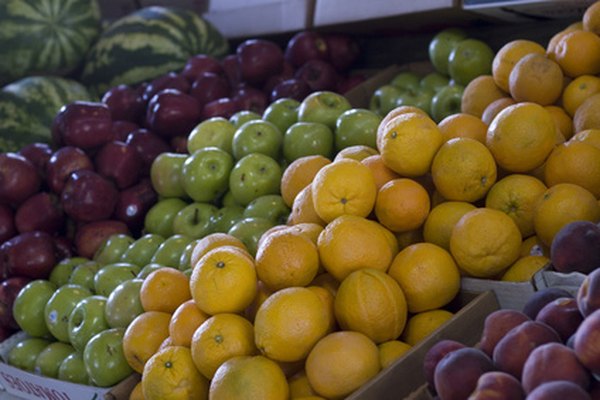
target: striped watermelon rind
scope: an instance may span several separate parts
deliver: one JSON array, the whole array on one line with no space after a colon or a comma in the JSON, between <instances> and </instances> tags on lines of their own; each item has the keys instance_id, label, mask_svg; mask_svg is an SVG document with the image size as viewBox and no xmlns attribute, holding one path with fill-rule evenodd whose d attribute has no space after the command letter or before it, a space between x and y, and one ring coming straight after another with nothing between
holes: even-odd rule
<instances>
[{"instance_id":1,"label":"striped watermelon rind","mask_svg":"<svg viewBox=\"0 0 600 400\"><path fill-rule=\"evenodd\" d=\"M98 95L102 95L109 88L122 84L133 85L148 81L168 72L180 70L191 56L198 54L205 54L220 58L229 52L229 44L225 37L210 23L192 11L173 7L152 6L141 9L115 21L103 32L88 54L81 78L81 81Z\"/></svg>"},{"instance_id":2,"label":"striped watermelon rind","mask_svg":"<svg viewBox=\"0 0 600 400\"><path fill-rule=\"evenodd\" d=\"M83 62L88 51L100 34L101 26L101 13L97 0L1 0L0 5L0 85L26 76L39 74L64 75L74 72Z\"/></svg>"}]
</instances>

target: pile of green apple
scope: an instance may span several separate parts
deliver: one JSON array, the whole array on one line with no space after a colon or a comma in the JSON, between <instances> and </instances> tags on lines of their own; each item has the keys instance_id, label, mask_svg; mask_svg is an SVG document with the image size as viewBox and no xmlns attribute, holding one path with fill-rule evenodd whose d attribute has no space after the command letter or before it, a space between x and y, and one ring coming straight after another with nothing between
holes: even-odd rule
<instances>
[{"instance_id":1,"label":"pile of green apple","mask_svg":"<svg viewBox=\"0 0 600 400\"><path fill-rule=\"evenodd\" d=\"M403 105L419 107L438 122L447 116L460 112L462 96L465 86L479 75L491 74L491 70L494 52L485 42L468 36L463 30L456 28L451 28L439 32L433 37L429 44L428 52L433 71L426 73L410 70L400 72L388 83L378 88L371 96L369 108L380 115L384 116L394 108Z\"/></svg>"}]
</instances>

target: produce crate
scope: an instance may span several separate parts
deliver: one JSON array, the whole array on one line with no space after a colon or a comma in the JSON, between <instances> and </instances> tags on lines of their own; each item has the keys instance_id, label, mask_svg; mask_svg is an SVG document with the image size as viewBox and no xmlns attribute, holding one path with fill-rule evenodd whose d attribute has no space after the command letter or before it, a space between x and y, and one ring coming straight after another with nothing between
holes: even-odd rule
<instances>
[{"instance_id":1,"label":"produce crate","mask_svg":"<svg viewBox=\"0 0 600 400\"><path fill-rule=\"evenodd\" d=\"M0 356L2 360L0 364L0 385L9 394L25 400L52 399L93 400L127 400L133 388L140 379L139 374L133 374L113 387L103 388L71 383L34 374L11 366L6 363L8 353L12 347L26 336L23 332L18 332L0 344ZM3 395L0 391L0 399Z\"/></svg>"},{"instance_id":2,"label":"produce crate","mask_svg":"<svg viewBox=\"0 0 600 400\"><path fill-rule=\"evenodd\" d=\"M315 0L255 0L251 2L242 0L212 0L207 11L203 16L215 25L220 32L227 38L240 38L305 30L312 28L312 23Z\"/></svg>"},{"instance_id":3,"label":"produce crate","mask_svg":"<svg viewBox=\"0 0 600 400\"><path fill-rule=\"evenodd\" d=\"M585 274L577 272L565 273L555 271L550 263L549 263L533 276L533 282L538 290L551 287L563 289L576 296L578 290L586 276Z\"/></svg>"},{"instance_id":4,"label":"produce crate","mask_svg":"<svg viewBox=\"0 0 600 400\"><path fill-rule=\"evenodd\" d=\"M201 15L208 10L208 0L132 0L99 0L99 4L103 19L107 21L114 20L129 14L139 9L150 6L157 6L176 7L188 9Z\"/></svg>"},{"instance_id":5,"label":"produce crate","mask_svg":"<svg viewBox=\"0 0 600 400\"><path fill-rule=\"evenodd\" d=\"M380 400L393 399L408 399L433 398L431 397L413 397L416 396L426 396L428 392L422 390L426 385L425 377L422 369L424 357L428 350L439 341L445 339L452 339L469 346L475 345L481 336L485 319L490 313L501 308L493 292L489 291L477 294L463 289L448 308L457 310L453 318L445 323L431 335L412 348L402 357L387 368L381 371L378 375L347 398L347 400L359 400L376 399Z\"/></svg>"},{"instance_id":6,"label":"produce crate","mask_svg":"<svg viewBox=\"0 0 600 400\"><path fill-rule=\"evenodd\" d=\"M498 300L500 307L504 309L510 309L521 310L530 296L538 289L532 280L525 282L507 282L498 280L463 277L461 280L461 289L479 293L489 291L493 292Z\"/></svg>"}]
</instances>

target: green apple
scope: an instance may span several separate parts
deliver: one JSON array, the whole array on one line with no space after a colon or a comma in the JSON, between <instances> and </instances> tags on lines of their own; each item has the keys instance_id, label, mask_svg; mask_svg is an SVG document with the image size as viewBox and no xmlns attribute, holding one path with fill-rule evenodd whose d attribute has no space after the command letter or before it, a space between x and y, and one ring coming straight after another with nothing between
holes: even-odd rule
<instances>
[{"instance_id":1,"label":"green apple","mask_svg":"<svg viewBox=\"0 0 600 400\"><path fill-rule=\"evenodd\" d=\"M219 209L215 206L209 203L193 202L178 212L173 222L173 230L174 234L181 234L195 239L204 237L211 232L211 218Z\"/></svg>"},{"instance_id":2,"label":"green apple","mask_svg":"<svg viewBox=\"0 0 600 400\"><path fill-rule=\"evenodd\" d=\"M318 91L310 94L302 101L298 109L298 121L305 122L317 122L328 126L331 130L335 130L335 124L337 119L343 112L352 108L348 100L341 94L329 91Z\"/></svg>"},{"instance_id":3,"label":"green apple","mask_svg":"<svg viewBox=\"0 0 600 400\"><path fill-rule=\"evenodd\" d=\"M161 197L174 197L185 198L187 195L184 189L182 181L182 170L184 162L188 159L188 154L183 154L171 152L166 152L158 155L152 163L150 170L150 175L153 188Z\"/></svg>"},{"instance_id":4,"label":"green apple","mask_svg":"<svg viewBox=\"0 0 600 400\"><path fill-rule=\"evenodd\" d=\"M396 107L396 103L402 92L402 90L394 86L388 84L382 86L375 90L373 94L370 99L369 108L372 111L382 116L384 116Z\"/></svg>"},{"instance_id":5,"label":"green apple","mask_svg":"<svg viewBox=\"0 0 600 400\"><path fill-rule=\"evenodd\" d=\"M75 352L75 349L69 344L61 342L52 342L41 351L36 359L34 370L36 374L52 378L57 378L60 365L66 357Z\"/></svg>"},{"instance_id":6,"label":"green apple","mask_svg":"<svg viewBox=\"0 0 600 400\"><path fill-rule=\"evenodd\" d=\"M103 267L98 262L94 261L89 261L76 267L70 277L69 282L71 284L79 285L86 288L92 292L94 292L94 280L95 274Z\"/></svg>"},{"instance_id":7,"label":"green apple","mask_svg":"<svg viewBox=\"0 0 600 400\"><path fill-rule=\"evenodd\" d=\"M187 144L188 153L191 154L200 149L206 147L217 147L231 154L232 154L232 140L236 127L228 120L222 117L213 117L199 123L189 134Z\"/></svg>"},{"instance_id":8,"label":"green apple","mask_svg":"<svg viewBox=\"0 0 600 400\"><path fill-rule=\"evenodd\" d=\"M280 98L269 105L265 110L262 117L264 120L272 123L279 128L280 132L284 132L293 124L298 121L298 109L300 105L300 102L294 99L288 98Z\"/></svg>"},{"instance_id":9,"label":"green apple","mask_svg":"<svg viewBox=\"0 0 600 400\"><path fill-rule=\"evenodd\" d=\"M378 127L382 119L377 113L366 109L355 108L342 113L338 118L336 122L336 127L334 137L336 151L338 152L347 147L358 145L364 145L372 148L376 148L376 136Z\"/></svg>"},{"instance_id":10,"label":"green apple","mask_svg":"<svg viewBox=\"0 0 600 400\"><path fill-rule=\"evenodd\" d=\"M17 368L30 372L34 371L36 359L40 352L46 348L51 342L46 339L35 337L29 337L31 338L26 338L20 341L9 351L7 360L8 364Z\"/></svg>"},{"instance_id":11,"label":"green apple","mask_svg":"<svg viewBox=\"0 0 600 400\"><path fill-rule=\"evenodd\" d=\"M254 199L263 195L279 193L280 183L282 175L282 171L280 165L272 158L263 154L258 153L254 153L246 156L239 160L233 168L229 177L229 187L236 202L244 206L250 203Z\"/></svg>"},{"instance_id":12,"label":"green apple","mask_svg":"<svg viewBox=\"0 0 600 400\"><path fill-rule=\"evenodd\" d=\"M90 260L83 257L69 257L63 259L55 265L50 274L48 280L54 284L59 287L67 283L70 275L76 266Z\"/></svg>"},{"instance_id":13,"label":"green apple","mask_svg":"<svg viewBox=\"0 0 600 400\"><path fill-rule=\"evenodd\" d=\"M241 110L232 115L229 119L229 122L233 124L235 128L239 128L241 126L245 123L252 120L259 120L263 117L261 115L255 112L248 110Z\"/></svg>"},{"instance_id":14,"label":"green apple","mask_svg":"<svg viewBox=\"0 0 600 400\"><path fill-rule=\"evenodd\" d=\"M160 200L149 209L145 217L144 224L144 231L147 233L159 235L165 238L173 235L173 221L177 213L189 204L180 198L166 198Z\"/></svg>"},{"instance_id":15,"label":"green apple","mask_svg":"<svg viewBox=\"0 0 600 400\"><path fill-rule=\"evenodd\" d=\"M212 216L210 221L211 227L212 232L217 232L226 233L231 227L234 223L243 218L244 208L238 205L231 205L222 207Z\"/></svg>"},{"instance_id":16,"label":"green apple","mask_svg":"<svg viewBox=\"0 0 600 400\"><path fill-rule=\"evenodd\" d=\"M393 77L389 84L398 88L402 90L415 90L419 89L421 77L415 72L411 71L404 71L399 73Z\"/></svg>"},{"instance_id":17,"label":"green apple","mask_svg":"<svg viewBox=\"0 0 600 400\"><path fill-rule=\"evenodd\" d=\"M298 122L290 126L284 135L283 144L283 153L285 161L290 163L299 158L311 155L321 155L327 158L331 158L334 150L334 133L328 126L321 123L313 122Z\"/></svg>"},{"instance_id":18,"label":"green apple","mask_svg":"<svg viewBox=\"0 0 600 400\"><path fill-rule=\"evenodd\" d=\"M149 263L143 267L137 275L136 278L145 279L148 275L156 270L163 268L167 268L167 267L154 263Z\"/></svg>"},{"instance_id":19,"label":"green apple","mask_svg":"<svg viewBox=\"0 0 600 400\"><path fill-rule=\"evenodd\" d=\"M195 239L186 245L180 257L178 268L180 271L184 271L189 268L191 268L191 259L192 253L193 251L200 239Z\"/></svg>"},{"instance_id":20,"label":"green apple","mask_svg":"<svg viewBox=\"0 0 600 400\"><path fill-rule=\"evenodd\" d=\"M259 217L251 217L247 218L244 218L233 225L227 233L241 240L244 244L252 256L255 256L257 250L258 242L263 233L275 225L271 220Z\"/></svg>"},{"instance_id":21,"label":"green apple","mask_svg":"<svg viewBox=\"0 0 600 400\"><path fill-rule=\"evenodd\" d=\"M234 161L231 155L225 151L216 147L206 147L195 151L189 156L183 165L182 172L182 177L183 187L186 193L196 202L212 202L224 194L227 189L229 175L233 166Z\"/></svg>"},{"instance_id":22,"label":"green apple","mask_svg":"<svg viewBox=\"0 0 600 400\"><path fill-rule=\"evenodd\" d=\"M124 355L122 343L125 329L121 328L112 328L97 334L89 341L84 350L83 355L85 368L93 384L100 387L108 387L113 386L132 374L133 372Z\"/></svg>"},{"instance_id":23,"label":"green apple","mask_svg":"<svg viewBox=\"0 0 600 400\"><path fill-rule=\"evenodd\" d=\"M82 351L89 340L96 334L109 328L105 315L105 307L107 300L106 296L95 295L83 299L79 301L70 314L68 318L68 336L70 344L78 351Z\"/></svg>"},{"instance_id":24,"label":"green apple","mask_svg":"<svg viewBox=\"0 0 600 400\"><path fill-rule=\"evenodd\" d=\"M89 383L89 377L85 368L83 360L83 356L82 352L76 352L72 353L63 360L59 367L58 374L57 378L63 381L86 385Z\"/></svg>"},{"instance_id":25,"label":"green apple","mask_svg":"<svg viewBox=\"0 0 600 400\"><path fill-rule=\"evenodd\" d=\"M69 341L68 328L68 319L71 312L80 301L85 298L94 295L91 291L84 287L72 284L66 284L55 291L46 304L44 310L44 319L51 334L58 340L66 343Z\"/></svg>"},{"instance_id":26,"label":"green apple","mask_svg":"<svg viewBox=\"0 0 600 400\"><path fill-rule=\"evenodd\" d=\"M420 87L423 88L428 89L434 92L438 91L444 87L449 85L450 81L448 77L437 72L433 72L426 75L421 79L420 83Z\"/></svg>"},{"instance_id":27,"label":"green apple","mask_svg":"<svg viewBox=\"0 0 600 400\"><path fill-rule=\"evenodd\" d=\"M466 33L462 30L457 28L448 28L437 33L432 39L429 44L428 49L429 58L435 69L440 73L445 75L449 75L448 64L449 55L456 45L467 37Z\"/></svg>"},{"instance_id":28,"label":"green apple","mask_svg":"<svg viewBox=\"0 0 600 400\"><path fill-rule=\"evenodd\" d=\"M110 264L103 267L96 273L94 280L95 294L108 297L113 290L122 282L136 278L142 267L133 264L120 262L118 263Z\"/></svg>"},{"instance_id":29,"label":"green apple","mask_svg":"<svg viewBox=\"0 0 600 400\"><path fill-rule=\"evenodd\" d=\"M135 240L132 236L125 234L115 234L108 237L100 246L94 255L93 260L103 265L118 262L122 255Z\"/></svg>"},{"instance_id":30,"label":"green apple","mask_svg":"<svg viewBox=\"0 0 600 400\"><path fill-rule=\"evenodd\" d=\"M465 86L475 78L482 75L491 75L492 69L492 64L495 54L488 44L480 40L474 39L465 39L456 45L450 54L448 67L450 77L458 84Z\"/></svg>"},{"instance_id":31,"label":"green apple","mask_svg":"<svg viewBox=\"0 0 600 400\"><path fill-rule=\"evenodd\" d=\"M437 92L434 96L431 103L431 116L437 123L447 116L461 112L462 95L465 88L459 85L452 85L444 88Z\"/></svg>"},{"instance_id":32,"label":"green apple","mask_svg":"<svg viewBox=\"0 0 600 400\"><path fill-rule=\"evenodd\" d=\"M265 195L257 198L250 202L246 207L243 214L243 218L256 217L261 217L269 220L274 224L285 224L291 211L289 207L285 203L281 195Z\"/></svg>"},{"instance_id":33,"label":"green apple","mask_svg":"<svg viewBox=\"0 0 600 400\"><path fill-rule=\"evenodd\" d=\"M147 233L133 242L124 253L119 261L124 262L131 263L142 267L148 264L161 243L165 240L163 236L157 234Z\"/></svg>"},{"instance_id":34,"label":"green apple","mask_svg":"<svg viewBox=\"0 0 600 400\"><path fill-rule=\"evenodd\" d=\"M45 306L58 287L53 283L46 280L39 279L30 282L21 289L17 295L13 304L13 315L15 320L21 329L29 335L33 337L51 337L50 332L45 322L44 311Z\"/></svg>"},{"instance_id":35,"label":"green apple","mask_svg":"<svg viewBox=\"0 0 600 400\"><path fill-rule=\"evenodd\" d=\"M140 298L140 291L144 280L140 278L134 278L120 283L110 294L106 300L103 310L105 320L110 328L125 328L139 315L144 312Z\"/></svg>"},{"instance_id":36,"label":"green apple","mask_svg":"<svg viewBox=\"0 0 600 400\"><path fill-rule=\"evenodd\" d=\"M237 129L234 135L232 145L234 158L238 160L251 153L261 153L278 160L280 153L283 140L283 135L279 128L270 122L262 120L252 120L244 124Z\"/></svg>"},{"instance_id":37,"label":"green apple","mask_svg":"<svg viewBox=\"0 0 600 400\"><path fill-rule=\"evenodd\" d=\"M429 115L431 114L431 104L433 97L435 93L432 89L426 88L422 88L416 92L404 92L398 100L397 106L412 106L417 107L424 111Z\"/></svg>"},{"instance_id":38,"label":"green apple","mask_svg":"<svg viewBox=\"0 0 600 400\"><path fill-rule=\"evenodd\" d=\"M237 202L233 196L233 195L229 189L221 198L220 200L221 204L222 207L229 206L239 206L243 206Z\"/></svg>"},{"instance_id":39,"label":"green apple","mask_svg":"<svg viewBox=\"0 0 600 400\"><path fill-rule=\"evenodd\" d=\"M178 268L181 255L185 248L194 238L180 234L174 234L166 239L159 247L151 259L151 263L159 264L167 267Z\"/></svg>"}]
</instances>

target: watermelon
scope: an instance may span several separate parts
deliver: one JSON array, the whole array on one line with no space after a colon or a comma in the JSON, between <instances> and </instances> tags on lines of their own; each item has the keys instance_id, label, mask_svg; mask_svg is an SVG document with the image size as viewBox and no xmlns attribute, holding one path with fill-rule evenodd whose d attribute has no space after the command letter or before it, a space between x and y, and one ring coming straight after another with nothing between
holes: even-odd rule
<instances>
[{"instance_id":1,"label":"watermelon","mask_svg":"<svg viewBox=\"0 0 600 400\"><path fill-rule=\"evenodd\" d=\"M0 84L5 84L26 76L35 75L66 75L72 73L77 68L81 66L90 47L100 34L101 28L101 19L100 10L97 0L1 0L0 5Z\"/></svg>"},{"instance_id":2,"label":"watermelon","mask_svg":"<svg viewBox=\"0 0 600 400\"><path fill-rule=\"evenodd\" d=\"M34 142L51 142L51 126L55 116L63 105L79 100L90 101L95 100L83 85L76 81L65 78L53 76L34 76L21 79L6 86L0 90L0 151L16 151L26 144Z\"/></svg>"},{"instance_id":3,"label":"watermelon","mask_svg":"<svg viewBox=\"0 0 600 400\"><path fill-rule=\"evenodd\" d=\"M88 54L80 80L98 95L101 95L110 88L122 84L132 85L151 80L168 72L180 70L190 57L197 54L205 54L220 58L229 52L229 43L213 25L194 12L186 9L171 7L153 6L144 8L116 20L105 29Z\"/></svg>"}]
</instances>

